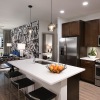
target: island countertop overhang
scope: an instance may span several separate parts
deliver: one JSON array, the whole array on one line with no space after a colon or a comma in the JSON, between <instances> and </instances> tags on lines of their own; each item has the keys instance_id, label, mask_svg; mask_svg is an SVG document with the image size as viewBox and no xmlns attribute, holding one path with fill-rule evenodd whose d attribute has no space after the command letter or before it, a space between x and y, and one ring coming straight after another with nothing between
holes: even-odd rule
<instances>
[{"instance_id":1,"label":"island countertop overhang","mask_svg":"<svg viewBox=\"0 0 100 100\"><path fill-rule=\"evenodd\" d=\"M86 70L83 68L73 66L69 65L65 65L67 66L67 69L66 69L59 74L55 73L51 73L46 67L46 65L44 65L37 63L33 63L32 59L27 59L23 60L19 60L13 61L9 61L7 62L15 66L24 72L27 72L25 73L29 74L34 77L40 80L41 81L42 81L50 85L53 85L62 81L71 77L84 71ZM53 62L49 61L52 63L56 63L57 62ZM41 59L35 59L38 60L43 60ZM44 59L43 61L45 61Z\"/></svg>"}]
</instances>

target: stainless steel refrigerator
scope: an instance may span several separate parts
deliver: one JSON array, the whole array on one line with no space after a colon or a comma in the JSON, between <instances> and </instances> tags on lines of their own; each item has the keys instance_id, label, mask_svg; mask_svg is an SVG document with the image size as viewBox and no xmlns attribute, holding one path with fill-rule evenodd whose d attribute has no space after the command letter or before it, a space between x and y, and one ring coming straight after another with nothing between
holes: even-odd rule
<instances>
[{"instance_id":1,"label":"stainless steel refrigerator","mask_svg":"<svg viewBox=\"0 0 100 100\"><path fill-rule=\"evenodd\" d=\"M69 37L67 38L61 38L59 41L59 62L62 63L71 65L76 66L78 66L79 60L79 45L80 47L79 43L80 45L79 41L79 37Z\"/></svg>"}]
</instances>

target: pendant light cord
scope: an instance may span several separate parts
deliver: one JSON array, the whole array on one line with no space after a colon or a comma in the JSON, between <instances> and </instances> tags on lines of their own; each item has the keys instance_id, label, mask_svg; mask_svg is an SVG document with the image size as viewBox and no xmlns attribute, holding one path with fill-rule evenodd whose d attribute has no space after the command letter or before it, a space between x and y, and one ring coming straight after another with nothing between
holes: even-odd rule
<instances>
[{"instance_id":1,"label":"pendant light cord","mask_svg":"<svg viewBox=\"0 0 100 100\"><path fill-rule=\"evenodd\" d=\"M30 9L30 25L31 23L31 7Z\"/></svg>"},{"instance_id":2,"label":"pendant light cord","mask_svg":"<svg viewBox=\"0 0 100 100\"><path fill-rule=\"evenodd\" d=\"M32 5L27 6L30 8L30 25L31 23L31 11Z\"/></svg>"},{"instance_id":3,"label":"pendant light cord","mask_svg":"<svg viewBox=\"0 0 100 100\"><path fill-rule=\"evenodd\" d=\"M52 0L51 1L51 24L52 22Z\"/></svg>"}]
</instances>

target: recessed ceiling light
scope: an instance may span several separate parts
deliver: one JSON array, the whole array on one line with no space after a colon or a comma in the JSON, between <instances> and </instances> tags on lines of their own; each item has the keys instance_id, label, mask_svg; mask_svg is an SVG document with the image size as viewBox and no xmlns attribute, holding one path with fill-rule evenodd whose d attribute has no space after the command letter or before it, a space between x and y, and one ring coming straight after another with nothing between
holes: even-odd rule
<instances>
[{"instance_id":1,"label":"recessed ceiling light","mask_svg":"<svg viewBox=\"0 0 100 100\"><path fill-rule=\"evenodd\" d=\"M63 14L64 12L64 10L61 10L60 13Z\"/></svg>"},{"instance_id":2,"label":"recessed ceiling light","mask_svg":"<svg viewBox=\"0 0 100 100\"><path fill-rule=\"evenodd\" d=\"M84 5L82 6L87 6L88 4L88 2L86 1L82 3Z\"/></svg>"}]
</instances>

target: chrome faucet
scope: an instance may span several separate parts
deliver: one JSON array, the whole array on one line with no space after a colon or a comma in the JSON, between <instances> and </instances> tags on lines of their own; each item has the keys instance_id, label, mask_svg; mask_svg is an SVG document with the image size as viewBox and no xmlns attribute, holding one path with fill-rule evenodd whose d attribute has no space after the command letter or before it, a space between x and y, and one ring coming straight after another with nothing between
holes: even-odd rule
<instances>
[{"instance_id":1,"label":"chrome faucet","mask_svg":"<svg viewBox=\"0 0 100 100\"><path fill-rule=\"evenodd\" d=\"M35 63L35 55L33 53L33 63Z\"/></svg>"}]
</instances>

